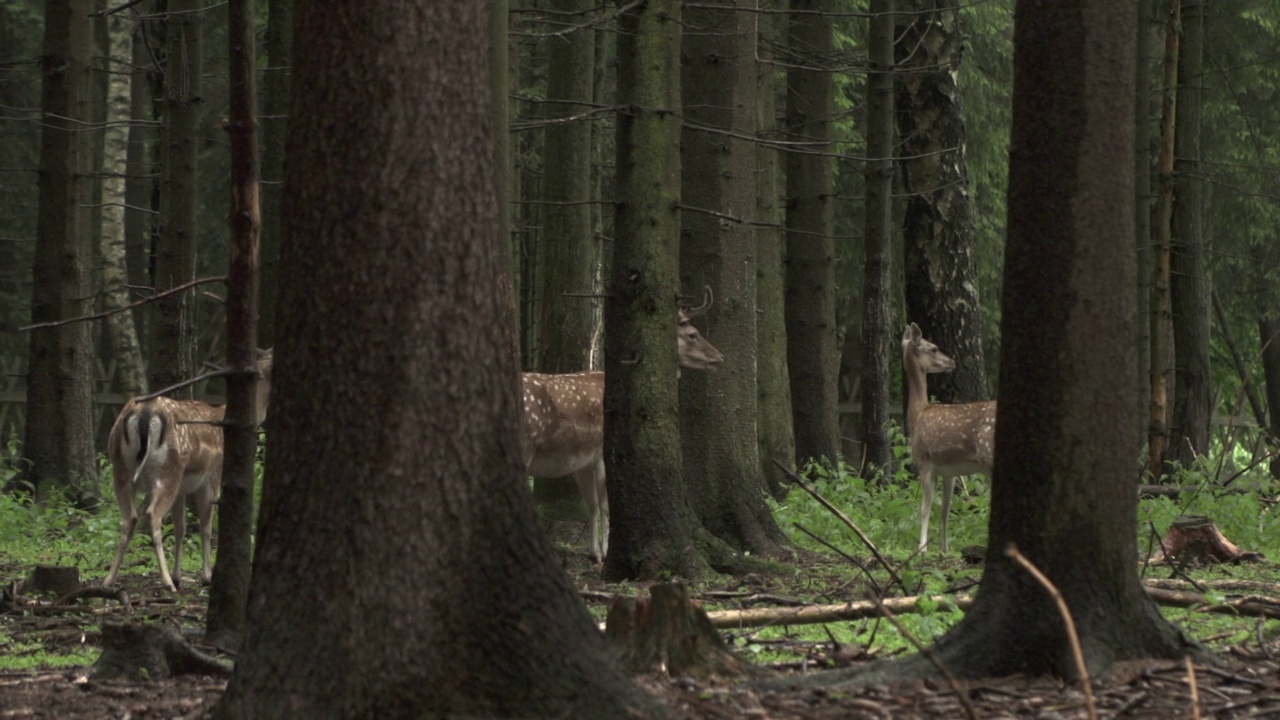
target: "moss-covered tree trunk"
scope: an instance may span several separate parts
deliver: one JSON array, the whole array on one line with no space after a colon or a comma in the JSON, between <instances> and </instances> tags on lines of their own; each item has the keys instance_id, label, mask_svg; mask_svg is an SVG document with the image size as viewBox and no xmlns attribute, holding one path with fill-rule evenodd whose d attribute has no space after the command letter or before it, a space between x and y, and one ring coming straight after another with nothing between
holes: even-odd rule
<instances>
[{"instance_id":1,"label":"moss-covered tree trunk","mask_svg":"<svg viewBox=\"0 0 1280 720\"><path fill-rule=\"evenodd\" d=\"M94 142L83 128L93 120L90 89L94 43L89 15L95 8L90 0L64 0L46 3L44 44L41 64L43 81L41 104L44 118L41 132L36 251L33 264L31 322L38 323L69 320L92 312L91 277L94 259L89 210L92 203ZM97 500L97 469L91 408L94 351L88 322L77 322L30 331L25 432L22 450L28 467L19 477L32 484L40 502L55 492L66 492L71 498L89 504Z\"/></svg>"},{"instance_id":2,"label":"moss-covered tree trunk","mask_svg":"<svg viewBox=\"0 0 1280 720\"><path fill-rule=\"evenodd\" d=\"M496 223L486 3L304 3L298 7L296 79L288 148L281 286L272 412L275 417L262 503L269 509L259 530L246 643L214 717L642 717L657 713L627 680L560 567L555 550L541 532L523 478L518 435L520 403L509 306L501 288L508 260ZM448 54L421 51L448 46Z\"/></svg>"},{"instance_id":3,"label":"moss-covered tree trunk","mask_svg":"<svg viewBox=\"0 0 1280 720\"><path fill-rule=\"evenodd\" d=\"M755 58L757 41L753 16L732 5L689 9L684 16L681 82L685 122L681 143L683 200L680 277L685 288L713 287L717 301L708 314L698 319L699 328L726 357L723 367L713 372L684 372L680 382L681 439L689 495L705 528L734 547L760 555L773 554L783 537L764 501L764 478L757 449L756 366L752 359L757 347L755 210L756 206L756 149L748 139L756 135L757 76L753 63L725 62L726 58Z\"/></svg>"},{"instance_id":4,"label":"moss-covered tree trunk","mask_svg":"<svg viewBox=\"0 0 1280 720\"><path fill-rule=\"evenodd\" d=\"M761 143L756 145L757 166L756 235L757 300L756 305L757 347L756 354L758 438L760 460L770 492L775 498L782 499L789 490L785 474L774 465L774 459L790 469L796 462L796 450L787 362L784 280L784 237L781 230L785 206L780 202L783 188L781 153L775 146ZM760 37L756 47L762 61L756 65L758 87L756 99L757 126L760 137L770 140L779 140L778 90L785 77L774 63L775 49L785 38L785 15L764 14L759 17ZM778 9L784 3L770 3L767 8Z\"/></svg>"},{"instance_id":5,"label":"moss-covered tree trunk","mask_svg":"<svg viewBox=\"0 0 1280 720\"><path fill-rule=\"evenodd\" d=\"M966 161L966 130L956 78L962 58L964 35L960 24L958 0L897 0L899 9L897 35L897 124L902 150L898 165L906 198L903 222L903 254L907 319L919 324L924 334L957 362L954 372L929 376L930 394L942 402L962 402L989 399L985 370L975 227Z\"/></svg>"},{"instance_id":6,"label":"moss-covered tree trunk","mask_svg":"<svg viewBox=\"0 0 1280 720\"><path fill-rule=\"evenodd\" d=\"M615 240L609 295L605 311L605 414L604 443L611 514L609 549L603 572L608 579L652 578L664 572L686 577L703 574L708 567L693 540L699 524L688 501L682 476L681 447L676 388L677 364L672 325L677 315L680 178L680 59L681 3L677 0L652 0L629 8L620 18L618 85L617 156Z\"/></svg>"},{"instance_id":7,"label":"moss-covered tree trunk","mask_svg":"<svg viewBox=\"0 0 1280 720\"><path fill-rule=\"evenodd\" d=\"M797 462L823 458L834 461L840 448L837 409L837 387L838 357L835 304L835 253L833 237L833 170L831 160L833 85L831 73L822 69L832 53L831 0L792 0L787 55L782 61L788 66L784 141L797 144L797 151L786 154L786 293L787 366L790 379Z\"/></svg>"}]
</instances>

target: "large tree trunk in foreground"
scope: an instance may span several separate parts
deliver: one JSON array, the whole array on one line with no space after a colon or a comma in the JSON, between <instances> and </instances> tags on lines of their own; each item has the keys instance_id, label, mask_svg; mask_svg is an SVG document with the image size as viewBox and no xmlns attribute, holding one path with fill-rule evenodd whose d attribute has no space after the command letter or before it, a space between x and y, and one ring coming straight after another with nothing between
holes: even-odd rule
<instances>
[{"instance_id":1,"label":"large tree trunk in foreground","mask_svg":"<svg viewBox=\"0 0 1280 720\"><path fill-rule=\"evenodd\" d=\"M903 222L904 267L907 319L918 323L924 334L957 362L953 372L929 376L930 395L945 403L988 400L983 348L982 309L979 300L975 229L965 157L966 132L956 75L962 56L964 36L959 19L959 0L898 0L898 38L897 124L902 141L901 180L907 196Z\"/></svg>"},{"instance_id":2,"label":"large tree trunk in foreground","mask_svg":"<svg viewBox=\"0 0 1280 720\"><path fill-rule=\"evenodd\" d=\"M676 0L657 0L631 8L618 19L622 31L618 43L618 101L627 109L617 117L616 237L609 296L606 306L604 444L611 511L610 546L602 573L611 580L654 577L665 571L685 578L706 573L707 565L692 539L702 529L690 505L683 480L676 387L677 363L671 328L677 312L680 169L680 116L667 110L680 105L680 3Z\"/></svg>"},{"instance_id":3,"label":"large tree trunk in foreground","mask_svg":"<svg viewBox=\"0 0 1280 720\"><path fill-rule=\"evenodd\" d=\"M1115 159L1132 157L1133 81L1136 5L1108 0L1024 0L1018 4L1015 25L1015 77L1008 226L1002 320L1001 389L986 570L973 605L960 624L937 643L933 653L955 676L1047 675L1070 678L1077 675L1062 622L1048 593L1004 553L1013 544L1057 586L1072 614L1089 672L1094 675L1120 660L1145 657L1176 658L1195 650L1143 592L1137 573L1136 518L1133 465L1142 444L1135 357L1135 259L1132 243L1133 167ZM883 671L890 674L931 674L932 665L917 655ZM1033 42L1051 32L1056 42Z\"/></svg>"},{"instance_id":4,"label":"large tree trunk in foreground","mask_svg":"<svg viewBox=\"0 0 1280 720\"><path fill-rule=\"evenodd\" d=\"M289 138L277 352L280 368L272 406L273 423L245 646L216 718L347 717L623 717L654 712L628 681L575 594L538 522L523 476L518 434L520 403L508 297L500 288L507 257L497 235L485 3L398 4L309 3L298 6L297 56L312 59L296 68ZM421 52L448 45L449 53Z\"/></svg>"}]
</instances>

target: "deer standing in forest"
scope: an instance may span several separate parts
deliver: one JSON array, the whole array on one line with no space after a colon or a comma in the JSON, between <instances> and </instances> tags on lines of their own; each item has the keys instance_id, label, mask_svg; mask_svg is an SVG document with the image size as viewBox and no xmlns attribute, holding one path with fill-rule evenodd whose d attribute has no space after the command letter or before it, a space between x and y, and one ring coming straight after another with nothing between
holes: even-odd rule
<instances>
[{"instance_id":1,"label":"deer standing in forest","mask_svg":"<svg viewBox=\"0 0 1280 720\"><path fill-rule=\"evenodd\" d=\"M933 492L933 476L940 476L943 480L940 532L941 552L948 552L948 516L956 477L976 473L991 476L994 453L994 438L997 404L995 400L954 404L929 404L927 374L950 372L957 366L954 360L941 352L935 344L923 338L920 328L913 321L906 329L902 338L902 358L908 386L906 414L912 458L919 471L922 488L920 550L926 549Z\"/></svg>"},{"instance_id":2,"label":"deer standing in forest","mask_svg":"<svg viewBox=\"0 0 1280 720\"><path fill-rule=\"evenodd\" d=\"M604 413L603 402L605 377L602 371L560 374L522 373L524 418L522 440L528 474L537 477L560 477L573 474L588 511L589 548L592 558L601 563L608 551L609 513L603 454ZM705 314L714 302L711 289L707 286L703 304L696 308L679 310L677 328L677 348L680 367L702 370L715 370L724 358L691 323L692 318Z\"/></svg>"},{"instance_id":3,"label":"deer standing in forest","mask_svg":"<svg viewBox=\"0 0 1280 720\"><path fill-rule=\"evenodd\" d=\"M200 401L157 397L132 399L125 404L112 427L108 442L108 456L113 468L113 491L122 514L120 538L112 564L103 585L110 588L114 583L139 517L135 506L137 494L145 493L148 499L146 513L163 584L174 593L181 581L180 568L185 531L187 499L194 500L199 520L203 555L201 579L206 584L211 581L210 555L212 510L221 486L225 406L216 406ZM256 387L256 423L260 425L265 418L270 390L272 355L269 349L258 358L259 380ZM162 520L172 509L175 547L172 576L167 567L162 541Z\"/></svg>"}]
</instances>

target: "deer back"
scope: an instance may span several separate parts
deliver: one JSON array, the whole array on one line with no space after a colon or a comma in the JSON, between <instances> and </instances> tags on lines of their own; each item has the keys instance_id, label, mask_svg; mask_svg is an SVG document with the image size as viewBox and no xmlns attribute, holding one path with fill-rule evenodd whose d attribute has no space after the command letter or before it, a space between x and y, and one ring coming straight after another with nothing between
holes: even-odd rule
<instances>
[{"instance_id":1,"label":"deer back","mask_svg":"<svg viewBox=\"0 0 1280 720\"><path fill-rule=\"evenodd\" d=\"M603 409L604 375L601 371L561 374L522 373L524 411L523 446L529 473L537 477L559 477L573 473L599 458L603 445Z\"/></svg>"},{"instance_id":2,"label":"deer back","mask_svg":"<svg viewBox=\"0 0 1280 720\"><path fill-rule=\"evenodd\" d=\"M207 480L219 484L222 455L222 428L218 423L224 419L225 408L202 402L159 397L140 401L134 398L125 405L113 426L108 442L108 456L112 464L116 487L133 484L134 490L150 492L159 479L182 472L181 493L190 492Z\"/></svg>"}]
</instances>

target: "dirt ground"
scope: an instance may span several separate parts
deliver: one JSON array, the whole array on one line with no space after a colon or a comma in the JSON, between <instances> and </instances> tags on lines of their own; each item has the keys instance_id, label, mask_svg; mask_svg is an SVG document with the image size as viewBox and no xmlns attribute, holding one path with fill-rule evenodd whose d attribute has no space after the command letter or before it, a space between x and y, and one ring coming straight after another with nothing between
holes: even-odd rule
<instances>
[{"instance_id":1,"label":"dirt ground","mask_svg":"<svg viewBox=\"0 0 1280 720\"><path fill-rule=\"evenodd\" d=\"M635 678L640 685L686 720L738 719L771 720L830 720L856 718L1087 718L1090 712L1080 687L1046 679L1013 677L965 683L954 689L944 682L874 685L854 690L762 690L738 679L701 680L650 675ZM1128 663L1093 681L1092 692L1098 718L1247 718L1280 717L1280 646L1263 638L1259 627L1258 641L1222 652L1218 665L1195 665L1191 674L1183 662ZM73 718L87 720L204 718L222 693L226 678L188 675L166 680L136 682L91 680L87 666L56 670L0 672L0 719ZM100 623L125 619L120 603L95 599L76 611L13 611L11 585L0 598L0 624L21 643L41 642L47 648L83 648L96 658ZM150 565L127 569L121 580L131 599L132 621L165 622L180 628L196 645L203 622L205 591L188 587L175 599L162 591ZM588 604L604 604L607 591L576 543L574 552L565 551L566 566L575 576ZM20 576L21 568L0 568L6 582ZM761 593L770 592L766 577L752 588ZM793 666L777 670L794 676L804 670Z\"/></svg>"}]
</instances>

